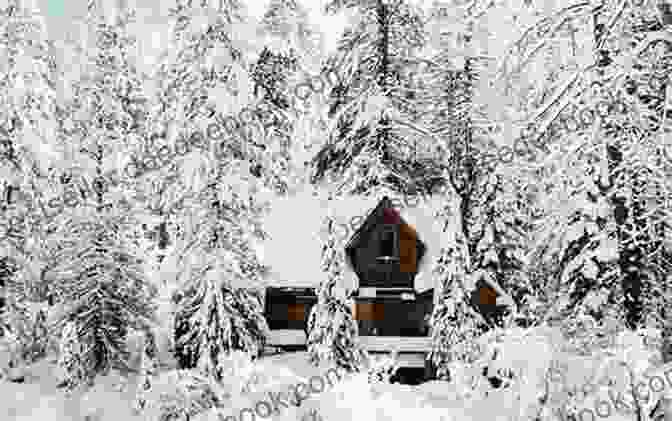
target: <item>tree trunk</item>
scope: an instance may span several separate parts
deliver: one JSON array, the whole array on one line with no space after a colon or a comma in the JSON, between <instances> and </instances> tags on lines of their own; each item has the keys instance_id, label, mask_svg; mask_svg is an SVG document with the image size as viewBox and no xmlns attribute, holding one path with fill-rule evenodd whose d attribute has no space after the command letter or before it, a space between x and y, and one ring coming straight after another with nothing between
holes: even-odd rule
<instances>
[{"instance_id":1,"label":"tree trunk","mask_svg":"<svg viewBox=\"0 0 672 421\"><path fill-rule=\"evenodd\" d=\"M389 66L390 62L389 55L389 12L383 0L378 0L377 5L377 13L380 36L378 47L378 54L380 58L380 65L378 69L378 83L385 93L389 88L390 71ZM377 139L378 147L382 152L382 160L384 163L389 161L389 151L390 125L387 117L383 116L380 123L381 127L379 130Z\"/></svg>"}]
</instances>

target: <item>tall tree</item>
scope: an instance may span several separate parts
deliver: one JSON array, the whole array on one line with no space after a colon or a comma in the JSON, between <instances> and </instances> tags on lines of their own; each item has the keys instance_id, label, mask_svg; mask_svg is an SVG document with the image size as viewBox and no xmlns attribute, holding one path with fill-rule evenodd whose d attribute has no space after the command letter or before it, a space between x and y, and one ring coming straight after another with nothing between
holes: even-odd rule
<instances>
[{"instance_id":1,"label":"tall tree","mask_svg":"<svg viewBox=\"0 0 672 421\"><path fill-rule=\"evenodd\" d=\"M57 263L45 276L52 282L61 308L59 326L63 333L64 347L72 351L61 355L59 365L64 368L62 385L73 389L83 382L93 382L96 376L114 368L127 372L129 365L126 338L131 329L149 331L155 322L153 297L156 292L148 282L142 269L142 260L134 249L131 228L138 221L122 204L124 186L115 186L105 177L117 167L117 161L130 147L126 142L130 137L141 137L128 96L142 91L130 51L134 38L128 34L128 24L134 17L133 11L121 6L105 13L99 2L89 2L86 20L94 32L95 47L88 48L87 60L88 70L81 79L73 83L73 97L67 102L67 123L61 138L68 143L64 145L66 161L74 164L66 170L71 180L90 187L86 199L60 214L56 230L50 240L58 244ZM66 344L79 342L79 347Z\"/></svg>"},{"instance_id":2,"label":"tall tree","mask_svg":"<svg viewBox=\"0 0 672 421\"><path fill-rule=\"evenodd\" d=\"M591 30L583 37L584 52L578 64L547 89L525 123L533 123L537 130L530 137L550 141L552 153L536 167L547 169L538 173L551 188L544 190L551 193L546 215L539 221L542 227L537 262L556 260L557 283L546 288L557 293L551 300L556 304L549 316L564 319L569 315L593 317L607 326L609 320L617 319L619 324L633 329L643 324L645 315L656 306L642 306L647 289L660 299L667 288L664 274L669 261L662 241L667 212L664 197L666 167L659 148L651 142L659 132L664 111L660 106L661 87L655 75L658 63L651 45L669 43L669 35L655 29L644 36L641 31L659 25L653 5L640 8L613 2L606 2L597 6L581 3L566 7L536 25L518 43L524 56L533 57L532 44L553 37L560 26L558 22L586 23ZM637 92L636 80L642 76L653 81L658 93ZM606 333L601 330L592 337Z\"/></svg>"},{"instance_id":3,"label":"tall tree","mask_svg":"<svg viewBox=\"0 0 672 421\"><path fill-rule=\"evenodd\" d=\"M527 236L530 229L528 211L523 194L518 190L519 176L506 162L487 161L483 152L504 146L492 131L486 129L502 124L491 115L480 91L488 78L487 51L478 50L488 43L476 38L482 34L489 36L488 28L483 28L482 17L491 11L492 3L454 1L448 4L436 2L431 9L430 26L434 42L428 52L430 63L422 74L426 88L420 92L419 101L427 112L423 117L423 124L431 129L440 140L434 148L448 163L445 178L449 186L442 199L446 201L441 217L445 219L447 243L435 263L436 286L439 298L432 315L433 337L432 358L440 376L450 376L449 364L459 361L473 361L473 342L479 335L496 326L503 326L505 314L519 309L529 292L523 270ZM514 302L498 303L495 308L482 293L495 289L502 299L514 297Z\"/></svg>"},{"instance_id":4,"label":"tall tree","mask_svg":"<svg viewBox=\"0 0 672 421\"><path fill-rule=\"evenodd\" d=\"M199 367L215 377L221 377L220 362L223 355L236 348L257 355L261 349L268 330L258 298L252 289L257 288L266 270L256 253L256 242L266 237L261 226L261 216L267 210L259 192L265 187L250 174L251 162L264 146L256 141L261 132L255 121L248 121L252 82L247 70L257 50L253 47L254 34L242 4L236 1L224 1L217 4L178 4L173 11L175 22L173 37L175 55L166 57L158 76L165 76L159 94L158 127L166 133L157 137L155 150L169 148L185 157L152 177L166 177L158 183L166 189L159 192L156 209L174 214L182 224L183 237L171 258L176 267L179 286L174 332L177 356L182 367ZM238 118L249 125L238 127ZM236 125L232 134L226 131Z\"/></svg>"},{"instance_id":5,"label":"tall tree","mask_svg":"<svg viewBox=\"0 0 672 421\"><path fill-rule=\"evenodd\" d=\"M320 35L316 28L310 24L308 14L304 7L295 0L271 0L261 21L261 30L263 31L270 49L277 53L288 53L292 50L301 57L305 62L320 56L322 44Z\"/></svg>"},{"instance_id":6,"label":"tall tree","mask_svg":"<svg viewBox=\"0 0 672 421\"><path fill-rule=\"evenodd\" d=\"M266 126L272 129L268 132L280 141L280 151L291 160L273 160L274 165L288 165L284 175L292 175L288 179L290 190L304 185L310 169L309 159L314 156L313 143L323 143L327 137L321 129L326 112L325 100L328 85L333 82L328 74L316 75L323 69L324 53L323 33L310 23L308 13L300 3L292 0L270 1L259 28L265 46L253 70L253 78L255 85L255 92L261 93L263 104L271 100L270 112L261 107L262 116L273 116ZM270 139L267 144L278 144ZM283 170L277 173L283 175Z\"/></svg>"},{"instance_id":7,"label":"tall tree","mask_svg":"<svg viewBox=\"0 0 672 421\"><path fill-rule=\"evenodd\" d=\"M341 286L345 258L342 244L336 239L333 219L327 219L327 241L322 250L322 266L327 278L319 287L317 304L312 307L307 326L308 335L307 342L309 357L312 363L316 365L322 362L333 362L338 366L350 371L357 371L362 369L366 357L365 350L358 344L357 335L357 325L350 308L343 297L335 293Z\"/></svg>"},{"instance_id":8,"label":"tall tree","mask_svg":"<svg viewBox=\"0 0 672 421\"><path fill-rule=\"evenodd\" d=\"M33 332L39 315L30 304L41 300L35 292L39 282L40 237L44 227L45 215L39 198L42 185L41 180L55 159L57 150L55 140L57 91L56 86L56 69L53 46L46 38L46 30L42 15L31 1L11 0L0 13L0 47L1 61L0 78L0 173L3 195L0 205L0 223L3 227L0 237L0 257L13 268L11 275L4 278L7 302L4 313L5 320L17 338L19 354L12 364L19 364L21 360L30 361L43 354L45 350L35 353L28 351L42 342L46 343L46 335L35 339Z\"/></svg>"},{"instance_id":9,"label":"tall tree","mask_svg":"<svg viewBox=\"0 0 672 421\"><path fill-rule=\"evenodd\" d=\"M337 190L344 193L369 194L374 187L386 185L402 194L412 195L430 191L432 186L441 182L438 159L415 159L414 150L416 145L427 141L428 134L402 111L408 108L407 89L401 82L407 66L416 64L415 54L424 46L426 36L422 23L422 11L403 1L381 1L331 1L326 6L327 12L333 13L351 8L356 12L354 20L338 44L336 55L327 62L327 70L335 72L340 76L340 82L330 91L329 112L332 124L327 144L323 146L313 160L314 173L311 181L316 184L328 177L342 179Z\"/></svg>"},{"instance_id":10,"label":"tall tree","mask_svg":"<svg viewBox=\"0 0 672 421\"><path fill-rule=\"evenodd\" d=\"M294 137L296 122L302 117L297 107L296 86L309 78L305 69L315 68L314 63L319 60L322 46L319 34L309 22L307 13L301 4L293 0L275 0L270 2L258 29L259 34L265 45L252 69L252 77L256 99L254 110L263 127L263 143L266 148L265 160L256 164L255 173L266 178L273 188L280 193L286 193L288 189L293 189L298 183L296 175L298 166L293 153L300 144L300 140Z\"/></svg>"}]
</instances>

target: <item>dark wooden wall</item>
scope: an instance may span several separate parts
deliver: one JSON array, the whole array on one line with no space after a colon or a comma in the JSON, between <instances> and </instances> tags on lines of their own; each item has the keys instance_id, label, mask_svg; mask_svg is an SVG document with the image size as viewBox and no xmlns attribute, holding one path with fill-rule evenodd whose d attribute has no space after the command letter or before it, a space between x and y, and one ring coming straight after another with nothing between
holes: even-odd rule
<instances>
[{"instance_id":1,"label":"dark wooden wall","mask_svg":"<svg viewBox=\"0 0 672 421\"><path fill-rule=\"evenodd\" d=\"M397 240L401 234L407 234L404 232L400 232L399 225L392 225L378 224L373 227L366 237L366 245L363 244L355 251L356 261L360 270L358 274L359 282L359 287L382 287L413 288L413 284L415 273L401 270L400 261L389 263L385 263L375 259L380 256L382 245L382 233L387 229L391 229L395 231ZM400 252L400 246L398 243L396 253L399 258ZM409 253L405 252L404 261L408 259Z\"/></svg>"}]
</instances>

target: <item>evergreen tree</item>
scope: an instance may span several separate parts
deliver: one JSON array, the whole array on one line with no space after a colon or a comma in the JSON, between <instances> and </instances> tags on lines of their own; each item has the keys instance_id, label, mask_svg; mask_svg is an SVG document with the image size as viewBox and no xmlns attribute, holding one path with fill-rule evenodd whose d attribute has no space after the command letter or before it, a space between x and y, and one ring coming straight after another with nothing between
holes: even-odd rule
<instances>
[{"instance_id":1,"label":"evergreen tree","mask_svg":"<svg viewBox=\"0 0 672 421\"><path fill-rule=\"evenodd\" d=\"M17 278L17 270L16 263L11 259L5 257L3 260L3 283L7 286L4 288L7 299L1 313L5 340L7 343L10 353L10 359L8 368L16 370L25 362L30 362L27 354L34 339L31 334L31 316L29 308L29 304L27 300L29 297L25 289L25 284Z\"/></svg>"},{"instance_id":2,"label":"evergreen tree","mask_svg":"<svg viewBox=\"0 0 672 421\"><path fill-rule=\"evenodd\" d=\"M181 216L185 222L186 247L179 251L185 258L185 269L180 278L179 298L175 318L175 335L176 351L181 367L189 368L197 366L217 377L220 355L235 349L244 350L256 357L262 349L268 330L261 303L256 294L246 288L254 289L259 284L267 269L258 258L255 247L257 241L266 237L259 222L265 207L258 204L248 191L245 195L239 188L255 185L251 177L242 176L238 165L220 169L219 173L209 174L209 182L193 200L185 202L185 209Z\"/></svg>"},{"instance_id":3,"label":"evergreen tree","mask_svg":"<svg viewBox=\"0 0 672 421\"><path fill-rule=\"evenodd\" d=\"M334 234L333 219L328 218L326 222L327 228L327 239L322 251L322 266L327 279L321 283L318 292L318 303L312 307L307 326L308 334L307 343L310 361L316 365L322 362L333 362L338 366L350 371L358 371L362 369L366 356L364 349L358 344L357 335L357 325L353 317L352 312L344 297L340 297L335 294L335 289L341 286L345 259L342 247L337 241Z\"/></svg>"},{"instance_id":4,"label":"evergreen tree","mask_svg":"<svg viewBox=\"0 0 672 421\"><path fill-rule=\"evenodd\" d=\"M537 286L551 311L545 314L546 320L562 323L571 336L578 336L579 324L571 321L587 317L598 321L600 328L588 334L590 343L579 343L582 347L596 345L600 337L624 327L635 328L660 317L667 285L665 269L669 263L663 243L666 207L662 192L666 188L661 150L651 142L664 132L665 110L661 105L665 89L659 74L666 66L662 46L669 45L670 36L663 31L654 6L621 8L614 2L606 2L602 7L594 9L586 5L565 8L532 26L515 44L518 52L526 57L525 62L545 61L548 79L542 78L522 96L519 106L529 117L523 120L523 127L531 127L520 134L523 141L546 148L539 161L527 166L540 185L534 195L539 201L536 206L544 211L538 220L539 228L529 270L537 280L544 281ZM543 39L559 36L552 30L561 19L568 27L583 27L582 39L572 44L583 51L568 55L572 61L563 67L558 63L547 63L543 56L537 57L536 45ZM624 71L625 79L611 79L616 68ZM507 76L514 81L522 68L518 68ZM540 273L547 274L546 279L537 279ZM656 54L656 44L662 49Z\"/></svg>"},{"instance_id":5,"label":"evergreen tree","mask_svg":"<svg viewBox=\"0 0 672 421\"><path fill-rule=\"evenodd\" d=\"M624 116L610 116L605 119L605 134L615 140L607 146L607 150L614 217L618 228L619 250L619 267L623 275L622 283L625 294L625 303L628 326L632 328L645 325L647 318L663 331L668 342L671 326L664 310L668 305L670 282L669 274L672 263L670 247L664 246L665 230L670 227L669 208L670 204L665 192L669 191L670 177L666 173L664 145L671 132L672 111L668 103L672 97L672 83L669 77L672 67L672 37L669 31L670 7L659 1L655 6L631 9L616 34L610 35L605 31L604 15L596 23L601 44L609 56L630 55L634 60L619 99L629 105L625 110L613 106L611 114L624 113ZM615 40L621 37L633 37L637 42L633 51L613 47ZM669 350L663 350L664 359L671 357ZM625 129L630 135L625 137L620 131Z\"/></svg>"},{"instance_id":6,"label":"evergreen tree","mask_svg":"<svg viewBox=\"0 0 672 421\"><path fill-rule=\"evenodd\" d=\"M458 221L451 236L449 231L446 235L453 237L448 246L442 250L433 270L433 274L438 277L438 302L435 302L430 321L432 340L432 348L429 356L435 369L438 378L450 378L450 365L458 362L471 363L476 357L474 351L475 340L489 328L489 323L471 304L470 298L473 288L469 288L470 284L470 272L471 268L468 247Z\"/></svg>"},{"instance_id":7,"label":"evergreen tree","mask_svg":"<svg viewBox=\"0 0 672 421\"><path fill-rule=\"evenodd\" d=\"M296 122L299 117L296 107L298 99L293 91L304 75L301 69L310 64L320 52L320 44L316 32L308 22L307 13L301 5L292 0L275 0L270 2L259 27L259 32L265 45L252 69L251 75L257 100L253 108L263 127L264 142L266 149L265 159L252 168L258 177L264 176L276 191L284 193L297 184L297 180L292 179L297 170L292 154L298 143L293 137Z\"/></svg>"},{"instance_id":8,"label":"evergreen tree","mask_svg":"<svg viewBox=\"0 0 672 421\"><path fill-rule=\"evenodd\" d=\"M260 301L251 291L241 288L235 289L218 279L223 273L211 270L208 273L201 273L184 287L185 295L178 303L178 309L175 317L176 355L181 368L197 368L221 381L223 367L220 366L220 358L234 350L242 350L250 354L253 358L259 356L269 332ZM209 279L205 276L215 277L217 279Z\"/></svg>"},{"instance_id":9,"label":"evergreen tree","mask_svg":"<svg viewBox=\"0 0 672 421\"><path fill-rule=\"evenodd\" d=\"M170 255L166 263L182 259L177 254L186 246L183 227L177 226L190 200L199 195L206 185L234 166L239 170L261 177L259 160L265 147L265 135L252 100L252 83L248 70L256 53L255 36L242 4L237 1L216 2L178 2L171 12L173 22L171 44L153 77L157 82L158 88L152 113L150 142L136 150L129 169L136 173L137 188L141 191L150 215L146 228L158 234L153 236L157 241L154 251L161 264L165 257ZM157 250L170 243L170 250ZM175 230L171 230L169 221L173 221Z\"/></svg>"},{"instance_id":10,"label":"evergreen tree","mask_svg":"<svg viewBox=\"0 0 672 421\"><path fill-rule=\"evenodd\" d=\"M251 28L242 5L235 0L214 4L178 4L172 13L175 20L173 35L174 55L165 57L158 75L162 80L155 122L166 135L159 133L156 143L176 151L190 149L183 159L153 176L165 190L159 192L157 208L181 221L184 238L175 252L183 270L176 280L180 283L174 324L175 350L181 368L198 367L215 377L221 377L219 363L221 356L236 348L256 355L260 352L268 330L260 303L252 292L241 287L256 287L266 270L256 255L255 242L265 237L259 221L266 208L256 196L263 186L250 176L250 160L256 159L254 149L264 147L255 140L263 134L254 122L243 128L237 126L236 119L247 112L251 94L251 82L247 69L255 49L250 45L255 35L244 31ZM236 133L226 133L232 127L232 118ZM169 190L175 195L162 194Z\"/></svg>"},{"instance_id":11,"label":"evergreen tree","mask_svg":"<svg viewBox=\"0 0 672 421\"><path fill-rule=\"evenodd\" d=\"M124 229L124 221L118 216L100 211L86 219L67 220L62 234L77 238L62 252L60 265L50 274L57 286L63 310L60 324L69 319L75 323L76 333L82 345L82 353L78 355L87 379L92 381L96 375L105 373L112 368L127 371L129 354L125 343L130 329L141 330L149 329L152 324L153 306L152 297L155 292L147 282L142 271L141 260L129 254L129 247L119 238Z\"/></svg>"},{"instance_id":12,"label":"evergreen tree","mask_svg":"<svg viewBox=\"0 0 672 421\"><path fill-rule=\"evenodd\" d=\"M431 63L423 74L426 88L420 91L418 101L427 112L422 120L441 140L435 145L438 155L447 160L447 170L444 177L450 187L442 198L446 203L441 215L450 231L445 234L445 245L434 266L438 298L431 319L433 345L431 355L438 376L450 378L450 366L458 362L471 364L477 357L474 346L475 340L489 329L504 325L506 313L516 311L525 301L530 289L524 276L526 241L530 228L528 211L524 196L518 190L519 175L503 162L487 162L482 152L492 148L490 132L481 135L484 122L495 124L483 116L483 104L479 104L478 81L488 76L474 47L478 19L491 5L479 9L460 1L454 1L449 5L437 2L432 8L431 25L436 26L436 32L447 30L447 34L434 33L435 45L430 49ZM493 288L504 299L515 297L505 305L484 306L482 292Z\"/></svg>"},{"instance_id":13,"label":"evergreen tree","mask_svg":"<svg viewBox=\"0 0 672 421\"><path fill-rule=\"evenodd\" d=\"M308 14L304 7L295 0L271 0L262 19L260 30L268 37L266 44L268 44L274 52L287 54L292 50L301 56L304 62L319 55L322 41L317 29L309 23Z\"/></svg>"},{"instance_id":14,"label":"evergreen tree","mask_svg":"<svg viewBox=\"0 0 672 421\"><path fill-rule=\"evenodd\" d=\"M221 2L218 7L207 5L200 7L180 3L170 12L174 23L170 48L163 58L156 76L160 84L154 117L156 128L153 156L163 146L183 157L186 152L196 152L187 156L202 160L215 158L213 164L224 165L230 158L250 160L263 145L254 139L260 135L258 124L254 121L255 115L239 118L239 114L243 114L251 100L251 80L247 70L251 62L250 58L255 52L253 31L242 4L237 1ZM141 171L153 171L165 166L166 162L146 157L144 152L137 160L151 161L151 165L141 165ZM183 169L190 161L177 162L177 168ZM214 157L208 156L211 149L215 152ZM243 127L238 127L243 119Z\"/></svg>"},{"instance_id":15,"label":"evergreen tree","mask_svg":"<svg viewBox=\"0 0 672 421\"><path fill-rule=\"evenodd\" d=\"M665 289L665 249L662 245L665 205L661 190L665 184L660 150L649 145L663 127L664 111L660 101L651 101L664 92L664 86L655 83L665 61L656 60L655 48L649 48L653 40L642 33L656 26L655 12L649 8L628 10L609 33L605 31L607 11L612 5L602 11L591 11L592 30L591 51L595 66L588 71L582 71L576 83L585 88L576 106L568 106L557 115L554 130L556 138L576 138L587 132L593 135L580 137L579 147L560 157L554 153L556 171L562 175L552 181L559 185L558 198L552 202L557 209L560 202L565 204L544 221L543 250L560 253L560 283L570 295L563 305L576 311L590 312L599 321L600 313L584 308L609 304L618 306L615 312L622 312L628 327L633 328L643 323L645 314L643 303L645 284L655 290ZM617 64L617 60L632 60L624 84L614 84L608 74ZM638 88L639 73L646 74L659 91ZM628 36L636 39L630 46L620 45L618 39ZM561 104L566 104L570 98L562 98Z\"/></svg>"},{"instance_id":16,"label":"evergreen tree","mask_svg":"<svg viewBox=\"0 0 672 421\"><path fill-rule=\"evenodd\" d=\"M12 266L8 257L2 257L0 260L0 315L2 311L3 312L6 305L6 289L9 283L9 279L13 274L13 270ZM5 327L3 322L3 324L3 330Z\"/></svg>"},{"instance_id":17,"label":"evergreen tree","mask_svg":"<svg viewBox=\"0 0 672 421\"><path fill-rule=\"evenodd\" d=\"M182 368L200 367L218 377L219 355L235 349L247 351L254 356L258 355L268 334L268 327L264 318L261 302L253 292L245 288L256 288L266 270L257 257L253 244L264 235L258 221L262 210L250 197L245 198L232 191L235 184L226 183L224 176L213 180L187 208L194 222L193 229L187 232L189 247L182 251L187 258L185 271L182 280L175 318L175 334L176 352ZM252 180L240 179L240 186Z\"/></svg>"},{"instance_id":18,"label":"evergreen tree","mask_svg":"<svg viewBox=\"0 0 672 421\"><path fill-rule=\"evenodd\" d=\"M14 180L14 187L23 182L22 176L27 175L33 176L36 169L44 171L49 167L54 156L53 136L55 128L56 85L55 84L56 68L52 45L46 38L46 31L41 13L29 0L10 0L0 13L2 17L0 47L3 55L2 62L2 100L0 107L0 155L4 180Z\"/></svg>"},{"instance_id":19,"label":"evergreen tree","mask_svg":"<svg viewBox=\"0 0 672 421\"><path fill-rule=\"evenodd\" d=\"M116 163L117 153L127 150L123 140L138 134L124 96L130 91L138 90L127 48L133 41L125 30L134 13L126 9L116 9L112 15L104 16L98 4L92 1L89 5L87 20L95 30L95 40L97 47L89 50L89 73L73 83L74 96L67 104L67 122L62 129L62 138L69 141L67 156L79 165L69 169L88 186L92 186L87 198L59 215L57 227L51 239L59 245L55 258L56 263L46 275L53 284L62 311L58 323L61 330L70 322L61 340L67 342L75 335L81 346L75 351L77 364L65 363L64 385L73 389L81 379L92 383L98 374L106 374L111 368L129 371L129 352L126 347L126 339L130 329L144 331L153 325L154 306L152 299L156 292L148 282L142 269L142 259L138 258L132 244L130 227L137 223L137 219L120 205L120 198L123 188L107 182L105 175ZM65 359L76 358L69 354Z\"/></svg>"},{"instance_id":20,"label":"evergreen tree","mask_svg":"<svg viewBox=\"0 0 672 421\"><path fill-rule=\"evenodd\" d=\"M0 176L2 180L3 196L0 208L0 226L4 227L0 236L0 257L13 268L3 279L7 304L2 312L3 323L10 329L18 342L12 364L17 366L34 361L45 355L47 335L36 336L35 328L44 329L43 316L37 311L41 298L35 293L41 280L38 268L41 264L40 239L45 217L39 198L42 178L55 159L57 150L54 140L56 95L56 71L53 46L47 39L42 15L33 2L21 0L10 0L0 12L0 52L1 57L0 83Z\"/></svg>"},{"instance_id":21,"label":"evergreen tree","mask_svg":"<svg viewBox=\"0 0 672 421\"><path fill-rule=\"evenodd\" d=\"M79 329L75 321L68 321L63 328L60 344L59 357L57 365L61 372L62 380L60 384L70 390L75 389L87 380L87 372L85 364L82 359L82 349L83 345L80 341Z\"/></svg>"},{"instance_id":22,"label":"evergreen tree","mask_svg":"<svg viewBox=\"0 0 672 421\"><path fill-rule=\"evenodd\" d=\"M333 13L352 8L356 13L356 22L347 30L338 46L337 55L331 58L326 67L340 76L340 81L330 92L329 115L333 122L328 141L313 159L313 184L329 177L342 180L338 191L359 194L368 193L376 186L388 186L399 194L412 195L430 192L435 185L442 183L440 158L415 159L414 148L433 138L429 133L414 121L415 115L408 115L402 111L408 109L407 87L403 82L407 67L416 65L419 60L414 57L424 45L426 36L422 23L421 11L403 1L330 1L326 6L327 12Z\"/></svg>"}]
</instances>

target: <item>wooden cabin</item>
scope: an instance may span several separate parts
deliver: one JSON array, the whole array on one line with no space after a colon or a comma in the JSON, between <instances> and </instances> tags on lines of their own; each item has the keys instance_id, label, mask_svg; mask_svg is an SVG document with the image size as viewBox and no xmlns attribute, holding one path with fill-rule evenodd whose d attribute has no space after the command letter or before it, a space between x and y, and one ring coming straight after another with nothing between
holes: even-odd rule
<instances>
[{"instance_id":1,"label":"wooden cabin","mask_svg":"<svg viewBox=\"0 0 672 421\"><path fill-rule=\"evenodd\" d=\"M348 242L345 248L348 263L357 275L358 285L351 295L352 313L358 324L360 341L371 352L387 352L398 348L403 366L425 367L424 355L429 345L429 330L428 319L432 309L434 296L433 289L418 293L412 287L420 263L427 249L413 228L405 222L388 198L384 197L367 216ZM318 301L314 288L270 287L265 292L265 312L272 334L268 345L289 349L305 349L307 319L312 307Z\"/></svg>"},{"instance_id":2,"label":"wooden cabin","mask_svg":"<svg viewBox=\"0 0 672 421\"><path fill-rule=\"evenodd\" d=\"M425 357L430 348L429 318L436 300L434 288L419 292L414 289L414 281L427 250L417 231L403 219L388 197L383 197L344 246L348 264L357 275L357 286L351 294L352 312L358 326L360 341L370 353L385 353L398 349L401 366L421 368L430 373ZM314 288L270 287L265 290L265 312L271 332L268 345L285 349L305 349L307 320L311 309L318 301ZM480 280L472 297L472 302L481 312L489 314L501 310L501 297L507 294L497 286L491 284L486 280Z\"/></svg>"}]
</instances>

